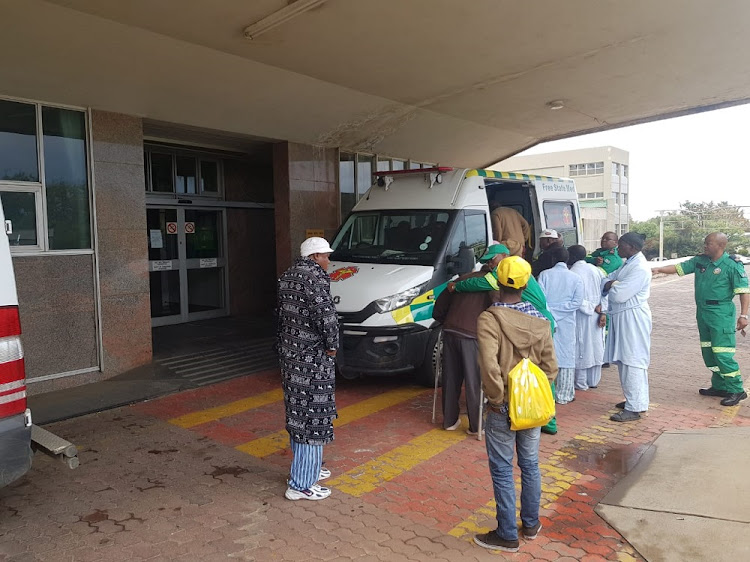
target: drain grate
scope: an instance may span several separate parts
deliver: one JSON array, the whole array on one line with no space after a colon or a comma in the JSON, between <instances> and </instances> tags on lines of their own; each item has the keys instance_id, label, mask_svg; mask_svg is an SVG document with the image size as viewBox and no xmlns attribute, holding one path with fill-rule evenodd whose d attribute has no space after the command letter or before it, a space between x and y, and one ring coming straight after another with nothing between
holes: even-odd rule
<instances>
[{"instance_id":1,"label":"drain grate","mask_svg":"<svg viewBox=\"0 0 750 562\"><path fill-rule=\"evenodd\" d=\"M196 386L203 386L256 372L270 369L278 366L278 359L273 347L274 338L266 338L253 341L247 345L228 348L220 348L208 349L197 352L175 356L157 360L160 365L168 368L180 377L189 380Z\"/></svg>"}]
</instances>

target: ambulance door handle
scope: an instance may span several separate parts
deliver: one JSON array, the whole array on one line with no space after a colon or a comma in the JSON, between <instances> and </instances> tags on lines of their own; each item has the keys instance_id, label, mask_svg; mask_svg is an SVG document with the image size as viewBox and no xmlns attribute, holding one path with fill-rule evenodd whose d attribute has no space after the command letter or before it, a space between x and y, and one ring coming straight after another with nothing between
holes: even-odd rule
<instances>
[{"instance_id":1,"label":"ambulance door handle","mask_svg":"<svg viewBox=\"0 0 750 562\"><path fill-rule=\"evenodd\" d=\"M12 222L11 220L5 220L5 231L6 235L10 235L13 233Z\"/></svg>"}]
</instances>

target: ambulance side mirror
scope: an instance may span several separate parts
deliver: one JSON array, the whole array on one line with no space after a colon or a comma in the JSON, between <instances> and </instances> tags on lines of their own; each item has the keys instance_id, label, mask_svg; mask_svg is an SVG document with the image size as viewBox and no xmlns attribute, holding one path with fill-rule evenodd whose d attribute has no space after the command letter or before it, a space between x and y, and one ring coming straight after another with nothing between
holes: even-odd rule
<instances>
[{"instance_id":1,"label":"ambulance side mirror","mask_svg":"<svg viewBox=\"0 0 750 562\"><path fill-rule=\"evenodd\" d=\"M462 246L458 253L447 260L447 269L449 274L452 275L456 274L461 275L473 271L475 267L475 255L473 249L468 247Z\"/></svg>"}]
</instances>

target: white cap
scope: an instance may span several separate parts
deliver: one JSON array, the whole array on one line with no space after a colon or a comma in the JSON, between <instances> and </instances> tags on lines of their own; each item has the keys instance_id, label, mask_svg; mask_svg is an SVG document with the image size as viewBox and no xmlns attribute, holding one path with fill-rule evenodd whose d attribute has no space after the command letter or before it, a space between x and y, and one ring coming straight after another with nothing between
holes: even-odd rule
<instances>
[{"instance_id":1,"label":"white cap","mask_svg":"<svg viewBox=\"0 0 750 562\"><path fill-rule=\"evenodd\" d=\"M556 230L551 229L547 229L547 230L542 231L539 237L542 238L555 238L555 239L559 238L559 236Z\"/></svg>"},{"instance_id":2,"label":"white cap","mask_svg":"<svg viewBox=\"0 0 750 562\"><path fill-rule=\"evenodd\" d=\"M301 244L300 251L301 257L307 257L316 253L331 253L333 250L325 239L320 237L310 237Z\"/></svg>"}]
</instances>

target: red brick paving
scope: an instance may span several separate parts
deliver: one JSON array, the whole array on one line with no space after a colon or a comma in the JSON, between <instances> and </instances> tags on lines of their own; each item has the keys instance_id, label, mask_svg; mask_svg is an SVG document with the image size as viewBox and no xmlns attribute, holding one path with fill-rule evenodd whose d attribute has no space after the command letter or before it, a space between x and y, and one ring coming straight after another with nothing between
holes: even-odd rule
<instances>
[{"instance_id":1,"label":"red brick paving","mask_svg":"<svg viewBox=\"0 0 750 562\"><path fill-rule=\"evenodd\" d=\"M184 431L164 420L278 388L278 372L272 371L134 406L54 424L53 430L73 440L81 449L81 468L71 472L49 458L36 456L34 469L22 480L0 492L0 560L314 560L498 560L497 556L470 543L471 532L457 538L449 533L466 521L483 528L495 527L491 509L492 490L483 443L469 437L357 499L338 491L323 502L289 502L282 497L289 460L288 450L259 460L234 450L234 446L283 428L283 408L276 403ZM595 506L623 475L631 470L645 450L664 430L750 424L748 401L733 410L720 407L717 400L698 396L697 389L709 381L708 371L702 367L692 304L690 279L662 285L656 281L651 301L654 317L651 376L652 409L641 421L625 424L608 421L613 405L622 398L615 368L609 368L599 389L578 393L576 401L559 409L559 434L541 438L541 463L551 463L560 474L578 474L573 483L558 481L560 493L542 511L543 531L535 541L522 541L520 553L503 556L513 561L640 560L630 545L593 511ZM431 392L338 428L336 442L326 449L327 466L336 474L349 470L430 430ZM403 384L395 380L343 381L336 396L342 408ZM740 337L737 356L741 366L748 366L750 343Z\"/></svg>"}]
</instances>

